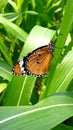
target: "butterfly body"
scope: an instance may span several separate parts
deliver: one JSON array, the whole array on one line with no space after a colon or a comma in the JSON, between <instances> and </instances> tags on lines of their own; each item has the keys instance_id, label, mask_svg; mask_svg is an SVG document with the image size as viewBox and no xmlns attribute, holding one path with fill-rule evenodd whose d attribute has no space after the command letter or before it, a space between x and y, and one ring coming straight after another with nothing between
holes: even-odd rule
<instances>
[{"instance_id":1,"label":"butterfly body","mask_svg":"<svg viewBox=\"0 0 73 130\"><path fill-rule=\"evenodd\" d=\"M38 48L33 51L26 56L25 56L19 61L17 63L14 67L12 71L13 74L18 76L23 75L31 75L38 76L39 77L44 75L47 74L48 70L49 70L52 57L52 55L54 51L54 46L52 42L49 43L49 44Z\"/></svg>"}]
</instances>

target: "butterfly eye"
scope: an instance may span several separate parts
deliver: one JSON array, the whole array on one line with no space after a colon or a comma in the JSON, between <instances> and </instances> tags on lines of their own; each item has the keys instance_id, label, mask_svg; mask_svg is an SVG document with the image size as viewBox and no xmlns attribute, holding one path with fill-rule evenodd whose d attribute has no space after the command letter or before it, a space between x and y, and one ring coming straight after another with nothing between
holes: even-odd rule
<instances>
[{"instance_id":1,"label":"butterfly eye","mask_svg":"<svg viewBox=\"0 0 73 130\"><path fill-rule=\"evenodd\" d=\"M54 51L54 47L52 43L50 41L49 45L46 45L38 48L33 51L26 56L17 63L13 69L12 72L14 75L26 75L27 74L28 75L41 76L45 75L48 71L49 70L52 57L53 51Z\"/></svg>"}]
</instances>

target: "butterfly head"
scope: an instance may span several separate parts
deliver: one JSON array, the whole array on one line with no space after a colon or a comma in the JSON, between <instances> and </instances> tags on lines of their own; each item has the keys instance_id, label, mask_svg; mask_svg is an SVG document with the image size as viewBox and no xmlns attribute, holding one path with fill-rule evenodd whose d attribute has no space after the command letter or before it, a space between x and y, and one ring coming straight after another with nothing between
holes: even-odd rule
<instances>
[{"instance_id":1,"label":"butterfly head","mask_svg":"<svg viewBox=\"0 0 73 130\"><path fill-rule=\"evenodd\" d=\"M52 41L51 40L48 46L49 46L48 49L49 47L48 51L50 52L54 52L54 49L55 47Z\"/></svg>"}]
</instances>

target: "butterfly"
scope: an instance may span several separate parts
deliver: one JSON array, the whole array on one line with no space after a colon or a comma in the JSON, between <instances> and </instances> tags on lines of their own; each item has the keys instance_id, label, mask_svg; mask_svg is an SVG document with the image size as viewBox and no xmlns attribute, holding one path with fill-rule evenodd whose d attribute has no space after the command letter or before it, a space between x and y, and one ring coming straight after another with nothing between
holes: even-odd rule
<instances>
[{"instance_id":1,"label":"butterfly","mask_svg":"<svg viewBox=\"0 0 73 130\"><path fill-rule=\"evenodd\" d=\"M36 49L30 53L29 53L25 56L19 61L17 62L15 66L14 66L12 70L12 74L17 75L15 76L28 75L32 75L40 77L45 75L45 73L46 75L50 67L52 57L54 50L54 46L52 41L50 41L50 43L48 45L42 46Z\"/></svg>"}]
</instances>

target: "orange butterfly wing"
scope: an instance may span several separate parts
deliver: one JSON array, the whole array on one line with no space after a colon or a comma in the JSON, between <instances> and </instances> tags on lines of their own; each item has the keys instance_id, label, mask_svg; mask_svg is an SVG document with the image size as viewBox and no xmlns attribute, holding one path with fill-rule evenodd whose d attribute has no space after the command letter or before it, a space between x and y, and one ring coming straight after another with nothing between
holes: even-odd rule
<instances>
[{"instance_id":1,"label":"orange butterfly wing","mask_svg":"<svg viewBox=\"0 0 73 130\"><path fill-rule=\"evenodd\" d=\"M27 68L27 70L31 73L33 74L31 75L43 75L47 73L49 69L52 56L52 52L49 52L49 50L48 46L49 45L45 46L37 50L28 56L28 61L26 62Z\"/></svg>"},{"instance_id":2,"label":"orange butterfly wing","mask_svg":"<svg viewBox=\"0 0 73 130\"><path fill-rule=\"evenodd\" d=\"M16 64L14 68L13 69L14 73L19 75L22 74L21 68L20 68L19 64Z\"/></svg>"}]
</instances>

